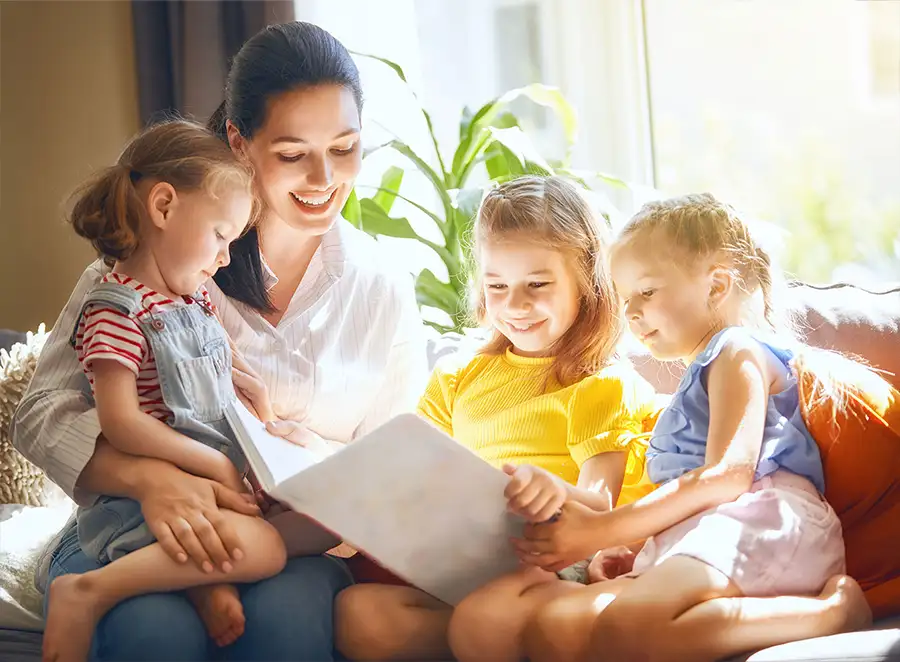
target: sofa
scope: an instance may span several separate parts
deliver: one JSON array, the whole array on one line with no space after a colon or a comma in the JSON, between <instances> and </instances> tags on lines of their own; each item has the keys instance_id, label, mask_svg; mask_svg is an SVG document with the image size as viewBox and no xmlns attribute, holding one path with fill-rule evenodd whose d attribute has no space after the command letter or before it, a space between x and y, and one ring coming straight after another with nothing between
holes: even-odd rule
<instances>
[{"instance_id":1,"label":"sofa","mask_svg":"<svg viewBox=\"0 0 900 662\"><path fill-rule=\"evenodd\" d=\"M848 285L817 287L799 284L788 289L789 304L797 311L803 333L810 344L863 357L873 366L885 371L888 379L900 390L900 285L884 287L875 292ZM0 659L4 662L35 662L39 661L42 624L40 596L34 588L31 579L41 551L71 513L72 503L50 492L42 496L41 505L0 504ZM900 618L900 614L874 624L872 630L791 643L740 657L732 661L783 662L854 660L861 662L900 661ZM673 392L680 375L675 365L657 363L638 348L629 346L630 357L639 371L661 392ZM476 342L475 338L450 334L430 339L428 348L430 363L470 342ZM23 333L0 331L0 348L6 348L29 339ZM16 346L21 351L28 343Z\"/></svg>"}]
</instances>

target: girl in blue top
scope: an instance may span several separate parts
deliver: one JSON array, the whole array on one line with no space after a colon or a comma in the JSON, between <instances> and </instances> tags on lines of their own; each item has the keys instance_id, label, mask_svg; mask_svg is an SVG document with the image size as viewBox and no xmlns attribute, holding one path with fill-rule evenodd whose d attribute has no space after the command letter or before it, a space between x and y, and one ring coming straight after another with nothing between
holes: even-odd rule
<instances>
[{"instance_id":1,"label":"girl in blue top","mask_svg":"<svg viewBox=\"0 0 900 662\"><path fill-rule=\"evenodd\" d=\"M790 360L803 346L778 337L771 293L773 276L768 255L753 242L747 227L732 209L705 193L647 205L628 224L611 252L611 270L630 328L659 360L682 360L688 367L671 402L659 417L647 455L647 472L659 489L639 501L602 514L568 501L555 522L528 525L524 540L516 542L524 562L552 571L602 549L592 562L593 577L602 581L586 588L574 586L537 610L521 637L527 659L716 660L747 650L848 628L870 617L858 585L844 576L844 548L839 520L823 497L824 483L820 453L800 414L797 384ZM766 596L799 596L760 600Z\"/></svg>"}]
</instances>

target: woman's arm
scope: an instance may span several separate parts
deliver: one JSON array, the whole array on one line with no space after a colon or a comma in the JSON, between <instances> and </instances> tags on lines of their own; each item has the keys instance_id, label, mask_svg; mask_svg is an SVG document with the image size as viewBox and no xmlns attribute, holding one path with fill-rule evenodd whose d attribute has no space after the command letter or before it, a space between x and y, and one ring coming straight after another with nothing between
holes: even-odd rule
<instances>
[{"instance_id":1,"label":"woman's arm","mask_svg":"<svg viewBox=\"0 0 900 662\"><path fill-rule=\"evenodd\" d=\"M523 553L532 555L532 561L544 567L550 567L583 551L601 549L633 543L659 533L697 513L735 499L749 489L753 482L761 446L771 379L763 349L756 344L733 343L726 347L709 368L707 388L710 402L710 421L705 465L665 484L637 502L603 513L592 512L579 504L565 504L561 518L556 523L529 527L524 541L518 546Z\"/></svg>"},{"instance_id":2,"label":"woman's arm","mask_svg":"<svg viewBox=\"0 0 900 662\"><path fill-rule=\"evenodd\" d=\"M155 459L130 455L117 450L101 437L96 444L96 450L79 476L77 488L95 493L130 498L141 503L142 511L149 528L163 548L173 559L183 562L189 558L201 567L208 562L220 567L234 558L240 544L237 535L219 509L226 509L252 516L260 514L249 495L242 495L214 481L189 474L167 462Z\"/></svg>"},{"instance_id":3,"label":"woman's arm","mask_svg":"<svg viewBox=\"0 0 900 662\"><path fill-rule=\"evenodd\" d=\"M87 294L96 286L106 269L99 260L89 266L83 273L42 348L40 358L28 388L11 421L10 437L15 448L34 464L41 468L50 479L81 505L88 505L95 500L97 494L86 494L76 485L79 475L91 458L100 429L96 411L92 404L90 386L84 375L70 340Z\"/></svg>"},{"instance_id":4,"label":"woman's arm","mask_svg":"<svg viewBox=\"0 0 900 662\"><path fill-rule=\"evenodd\" d=\"M176 431L167 424L140 410L135 373L115 360L96 359L91 362L91 368L94 378L94 393L100 425L105 437L114 448L127 454L164 460L189 473L218 481L234 490L240 490L242 483L239 474L229 459L222 453Z\"/></svg>"}]
</instances>

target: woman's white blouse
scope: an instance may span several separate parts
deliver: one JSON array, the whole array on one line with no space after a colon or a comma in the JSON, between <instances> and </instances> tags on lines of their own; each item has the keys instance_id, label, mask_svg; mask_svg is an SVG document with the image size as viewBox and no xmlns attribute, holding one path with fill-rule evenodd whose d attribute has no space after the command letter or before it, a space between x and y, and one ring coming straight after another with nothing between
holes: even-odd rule
<instances>
[{"instance_id":1,"label":"woman's white blouse","mask_svg":"<svg viewBox=\"0 0 900 662\"><path fill-rule=\"evenodd\" d=\"M389 262L375 240L342 220L326 233L284 315L276 328L246 306L226 298L212 281L207 286L224 325L246 359L267 383L275 411L281 418L296 420L328 441L348 443L397 415L414 409L427 377L425 335L416 304L412 279ZM76 493L75 482L93 453L100 428L89 387L69 341L84 298L107 270L98 260L86 269L50 334L30 386L14 418L10 432L15 447L82 505L91 503L96 495ZM273 273L267 272L270 286L276 281Z\"/></svg>"}]
</instances>

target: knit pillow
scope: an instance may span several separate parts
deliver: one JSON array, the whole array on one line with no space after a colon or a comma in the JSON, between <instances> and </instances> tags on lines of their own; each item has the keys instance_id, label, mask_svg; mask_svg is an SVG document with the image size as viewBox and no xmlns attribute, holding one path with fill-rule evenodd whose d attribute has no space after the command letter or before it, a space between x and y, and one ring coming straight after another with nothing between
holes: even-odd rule
<instances>
[{"instance_id":1,"label":"knit pillow","mask_svg":"<svg viewBox=\"0 0 900 662\"><path fill-rule=\"evenodd\" d=\"M27 460L13 447L9 435L9 427L16 408L27 388L32 376L41 350L48 336L42 323L36 333L27 333L26 342L13 345L10 350L0 349L0 504L21 504L35 506L47 505L48 500L47 489L52 484L46 480L42 471Z\"/></svg>"}]
</instances>

